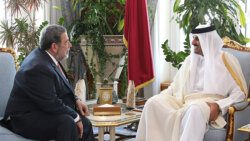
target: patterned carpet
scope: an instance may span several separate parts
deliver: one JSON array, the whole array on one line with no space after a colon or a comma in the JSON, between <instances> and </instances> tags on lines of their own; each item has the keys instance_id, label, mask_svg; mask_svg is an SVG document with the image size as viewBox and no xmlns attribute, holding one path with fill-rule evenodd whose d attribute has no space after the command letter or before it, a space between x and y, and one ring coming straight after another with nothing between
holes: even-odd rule
<instances>
[{"instance_id":1,"label":"patterned carpet","mask_svg":"<svg viewBox=\"0 0 250 141\"><path fill-rule=\"evenodd\" d=\"M126 128L129 126L127 125L122 126L116 127L115 131L117 135L118 133L118 135L120 134L128 136L135 136L136 135L136 131L134 131L130 129ZM119 141L135 141L135 138L134 137L132 138L123 139L119 139L119 136L116 136L116 140ZM110 140L109 134L105 134L104 137L104 141L109 141L109 138ZM98 129L99 128L95 127L92 129L94 130L94 134L97 136L98 134ZM97 139L98 137L96 137L96 141Z\"/></svg>"}]
</instances>

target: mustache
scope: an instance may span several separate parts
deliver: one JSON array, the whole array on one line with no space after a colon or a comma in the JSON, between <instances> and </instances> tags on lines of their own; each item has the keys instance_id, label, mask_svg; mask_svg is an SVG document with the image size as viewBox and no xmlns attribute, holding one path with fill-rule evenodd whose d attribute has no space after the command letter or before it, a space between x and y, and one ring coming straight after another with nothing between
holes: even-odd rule
<instances>
[{"instance_id":1,"label":"mustache","mask_svg":"<svg viewBox=\"0 0 250 141\"><path fill-rule=\"evenodd\" d=\"M193 44L194 49L198 48L200 46L194 45Z\"/></svg>"},{"instance_id":2,"label":"mustache","mask_svg":"<svg viewBox=\"0 0 250 141\"><path fill-rule=\"evenodd\" d=\"M199 45L193 45L194 48L201 48L201 46Z\"/></svg>"}]
</instances>

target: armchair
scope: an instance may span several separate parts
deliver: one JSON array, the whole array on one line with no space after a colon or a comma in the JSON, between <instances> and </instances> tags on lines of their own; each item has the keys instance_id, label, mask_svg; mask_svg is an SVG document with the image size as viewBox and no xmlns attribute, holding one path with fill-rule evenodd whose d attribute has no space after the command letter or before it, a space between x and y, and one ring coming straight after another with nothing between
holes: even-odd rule
<instances>
[{"instance_id":1,"label":"armchair","mask_svg":"<svg viewBox=\"0 0 250 141\"><path fill-rule=\"evenodd\" d=\"M5 109L13 86L14 78L16 73L17 67L16 63L15 52L13 49L9 48L0 48L0 120L3 118ZM32 140L26 139L20 136L1 126L0 127L0 141L30 141Z\"/></svg>"},{"instance_id":2,"label":"armchair","mask_svg":"<svg viewBox=\"0 0 250 141\"><path fill-rule=\"evenodd\" d=\"M227 125L225 128L221 129L217 129L210 127L207 133L205 134L204 141L242 141L248 138L248 134L241 132L240 133L237 129L242 126L250 123L250 98L249 89L247 95L248 99L246 101L235 104L230 107L227 115L226 116L227 121ZM247 86L250 86L249 82L250 82L250 52L250 48L243 46L227 37L223 38L224 45L223 50L228 52L234 55L238 60L241 66L243 73L244 76L247 82Z\"/></svg>"}]
</instances>

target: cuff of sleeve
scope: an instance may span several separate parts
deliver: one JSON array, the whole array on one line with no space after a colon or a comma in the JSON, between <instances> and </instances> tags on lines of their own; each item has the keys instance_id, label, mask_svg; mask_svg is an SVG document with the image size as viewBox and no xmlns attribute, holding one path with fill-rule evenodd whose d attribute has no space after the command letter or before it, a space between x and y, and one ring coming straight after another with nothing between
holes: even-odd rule
<instances>
[{"instance_id":1,"label":"cuff of sleeve","mask_svg":"<svg viewBox=\"0 0 250 141\"><path fill-rule=\"evenodd\" d=\"M77 116L74 120L75 123L80 121L80 117L77 113Z\"/></svg>"},{"instance_id":2,"label":"cuff of sleeve","mask_svg":"<svg viewBox=\"0 0 250 141\"><path fill-rule=\"evenodd\" d=\"M82 101L81 100L80 98L76 96L75 98L76 102L78 100Z\"/></svg>"},{"instance_id":3,"label":"cuff of sleeve","mask_svg":"<svg viewBox=\"0 0 250 141\"><path fill-rule=\"evenodd\" d=\"M215 102L219 105L219 109L221 114L224 115L227 113L228 108L225 106L224 107L225 103L224 105L223 101L219 101Z\"/></svg>"}]
</instances>

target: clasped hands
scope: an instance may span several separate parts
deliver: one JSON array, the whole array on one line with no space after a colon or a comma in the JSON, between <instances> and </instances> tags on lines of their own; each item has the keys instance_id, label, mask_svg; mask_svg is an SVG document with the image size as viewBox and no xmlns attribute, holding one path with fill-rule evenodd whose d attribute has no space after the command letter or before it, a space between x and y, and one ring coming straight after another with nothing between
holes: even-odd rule
<instances>
[{"instance_id":1,"label":"clasped hands","mask_svg":"<svg viewBox=\"0 0 250 141\"><path fill-rule=\"evenodd\" d=\"M210 108L210 113L209 122L214 121L218 118L220 111L219 105L216 103L211 103L207 102L207 103Z\"/></svg>"},{"instance_id":2,"label":"clasped hands","mask_svg":"<svg viewBox=\"0 0 250 141\"><path fill-rule=\"evenodd\" d=\"M82 116L88 116L89 114L88 108L81 100L77 99L76 102L76 104L77 108ZM78 128L79 133L79 137L82 138L83 136L83 125L81 120L80 120L76 123Z\"/></svg>"}]
</instances>

